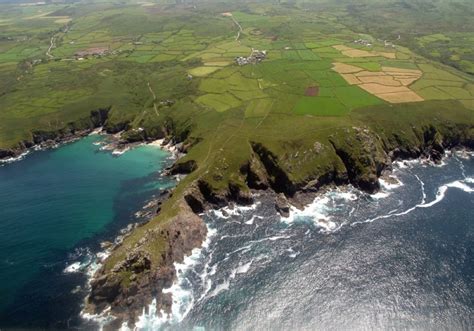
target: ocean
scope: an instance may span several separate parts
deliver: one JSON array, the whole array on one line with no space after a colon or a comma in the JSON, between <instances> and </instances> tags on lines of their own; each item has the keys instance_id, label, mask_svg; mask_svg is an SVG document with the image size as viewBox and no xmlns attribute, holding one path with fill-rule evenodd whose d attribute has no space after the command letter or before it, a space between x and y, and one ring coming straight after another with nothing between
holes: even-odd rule
<instances>
[{"instance_id":1,"label":"ocean","mask_svg":"<svg viewBox=\"0 0 474 331\"><path fill-rule=\"evenodd\" d=\"M203 249L198 249L182 264L177 265L179 272L178 282L170 290L174 296L174 307L171 316L161 316L152 304L136 325L139 330L338 330L427 329L473 330L474 319L474 158L455 155L445 160L443 166L432 166L417 161L399 162L395 165L392 180L382 181L382 191L370 196L351 187L334 189L320 195L303 211L293 209L289 218L282 218L276 214L273 201L261 195L253 206L211 211L203 215L211 232Z\"/></svg>"},{"instance_id":2,"label":"ocean","mask_svg":"<svg viewBox=\"0 0 474 331\"><path fill-rule=\"evenodd\" d=\"M86 267L94 262L95 254L101 250L100 243L105 240L113 241L123 228L134 222L144 221L135 215L151 199L163 190L174 186L173 179L160 177L161 171L172 162L170 154L155 146L145 145L134 148L121 155L115 155L110 151L101 150L101 144L108 139L100 135L90 135L84 138L52 150L31 152L19 161L0 165L0 329L9 327L20 328L52 328L63 329L77 327L82 323L79 313L86 289Z\"/></svg>"},{"instance_id":3,"label":"ocean","mask_svg":"<svg viewBox=\"0 0 474 331\"><path fill-rule=\"evenodd\" d=\"M320 330L443 329L470 330L474 324L474 160L473 154L457 153L445 159L442 165L434 166L418 161L396 162L391 179L382 180L381 192L369 195L350 186L328 189L303 210L292 209L289 218L282 218L276 213L273 200L264 194L256 195L254 205L212 210L202 214L209 230L205 244L176 266L178 273L177 283L164 291L173 293L172 313L166 316L157 311L152 302L134 326L139 330ZM167 154L151 146L142 146L117 157L97 149L98 135L90 137L51 151L33 153L20 162L0 167L0 191L3 207L0 211L1 310L0 327L34 327L91 329L94 325L79 318L81 301L86 293L84 285L101 241L111 240L134 219L133 215L151 198L174 183L158 174L170 162Z\"/></svg>"}]
</instances>

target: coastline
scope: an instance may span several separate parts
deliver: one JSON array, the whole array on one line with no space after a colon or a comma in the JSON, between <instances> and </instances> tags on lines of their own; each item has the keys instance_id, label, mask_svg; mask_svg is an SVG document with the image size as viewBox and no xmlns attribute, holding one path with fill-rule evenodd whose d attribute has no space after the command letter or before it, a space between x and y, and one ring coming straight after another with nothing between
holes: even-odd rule
<instances>
[{"instance_id":1,"label":"coastline","mask_svg":"<svg viewBox=\"0 0 474 331\"><path fill-rule=\"evenodd\" d=\"M177 299L173 297L173 302L170 310L157 304L156 298L152 299L151 303L142 309L142 313L137 316L137 320L131 325L128 321L121 320L121 330L130 330L136 328L140 330L145 330L157 328L167 324L181 321L189 311L189 303L184 304L180 301L186 294L181 291L179 287L182 280L183 270L191 267L199 252L207 247L209 240L215 233L210 233L205 239L202 246L194 248L189 255L185 257L183 261L174 263L177 275L171 286L163 289L163 293L176 295ZM392 170L385 173L379 179L381 186L381 190L371 194L361 191L350 185L332 186L325 187L318 192L314 193L314 200L302 208L290 205L290 214L287 218L281 216L280 222L290 223L302 214L294 215L303 212L309 212L307 216L311 216L314 220L314 225L320 229L320 233L329 234L339 231L347 223L343 223L336 226L331 226L331 221L321 214L319 219L312 206L325 205L326 194L338 194L339 198L345 201L358 199L356 193L366 195L374 200L383 199L389 195L391 191L404 185ZM426 158L393 161L394 170L420 165L424 167L442 167L447 158L456 157L464 157L469 158L474 156L474 151L463 149L447 151L438 165ZM205 212L213 212L219 217L225 219L234 214L238 214L241 209L254 209L260 203L258 199L267 199L274 200L279 197L272 191L255 191L253 195L255 202L251 205L232 205L214 209L210 208ZM441 198L437 197L434 201L426 202L430 206L438 202ZM256 215L245 223L251 225ZM193 297L190 304L192 305L197 298ZM184 313L178 311L179 307L184 309ZM110 314L110 309L106 309L106 314ZM349 225L354 226L360 223L356 223ZM388 218L399 214L392 214Z\"/></svg>"},{"instance_id":2,"label":"coastline","mask_svg":"<svg viewBox=\"0 0 474 331\"><path fill-rule=\"evenodd\" d=\"M0 165L19 161L31 153L36 151L40 151L54 149L58 148L66 144L74 142L82 138L94 133L98 133L103 127L97 127L99 128L85 130L69 135L52 140L48 140L37 143L25 148L13 151L11 156L7 156L3 158L0 158Z\"/></svg>"},{"instance_id":3,"label":"coastline","mask_svg":"<svg viewBox=\"0 0 474 331\"><path fill-rule=\"evenodd\" d=\"M178 269L175 264L184 263L189 257L194 255L194 251L202 248L208 237L203 236L199 245L193 247L173 261L169 261L162 267L174 269L169 273L164 285L157 289L163 294L158 295L159 300L158 304L155 296L143 295L150 298L150 302L142 307L131 319L125 319L124 315L116 316L112 320L110 316L114 316L113 310L108 306L101 314L91 314L84 311L83 316L87 318L92 318L102 322L105 330L120 327L125 330L130 327L144 325L146 319L162 324L170 321L173 317L173 300L169 296L172 287L179 283ZM246 199L228 200L226 204L207 200L202 196L195 198L200 200L201 211L197 212L186 198L186 209L190 207L193 211L194 217L198 216L199 221L206 226L204 220L200 217L201 213L211 210L221 210L225 213L232 211L237 205L246 206L257 203L258 196L263 194L275 200L275 208L283 218L291 213L304 210L331 189L341 189L343 194L351 194L344 190L355 187L348 183L339 184L329 183L321 186L316 190L296 192L294 198L288 198L270 188L263 190L252 189L252 195L246 195ZM432 158L430 154L421 153L418 158L405 158L397 157L391 160L389 165L383 170L377 178L378 188L374 191L369 191L359 188L363 192L371 194L374 199L383 198L383 194L380 189L388 190L402 185L393 174L393 168L395 164L401 167L405 164L420 163L432 166L442 166L443 160L457 152L466 155L472 155L472 150L467 146L460 145L449 149L444 149L440 157ZM342 226L335 228L330 222L323 219L319 226L323 232L328 232L338 231ZM92 283L107 274L100 273L93 276ZM102 319L107 316L107 320Z\"/></svg>"},{"instance_id":4,"label":"coastline","mask_svg":"<svg viewBox=\"0 0 474 331\"><path fill-rule=\"evenodd\" d=\"M161 177L165 176L170 178L176 178L176 176L170 174L166 174L165 170L174 163L179 156L179 153L175 145L171 143L163 144L163 139L150 142L131 143L127 143L120 140L120 133L112 135L104 131L102 126L94 129L77 132L73 135L54 139L39 143L27 149L16 158L3 160L5 164L23 160L25 156L37 152L56 149L77 141L90 135L100 135L104 137L103 141L94 143L97 148L115 157L119 157L124 152L137 147L148 145L165 151L169 153L166 157L165 167L158 173ZM119 245L136 228L140 225L149 221L158 211L162 202L169 196L169 188L162 190L151 199L147 199L134 215L136 219L126 227L113 234L114 239L113 242L100 242L101 249L97 251L95 246L99 246L99 242L91 244L95 248L87 249L76 257L82 261L71 263L65 266L62 273L80 273L88 278L86 286L90 286L90 281L92 276L111 253L115 245ZM72 293L79 295L84 291L79 288L75 288ZM106 230L106 237L110 236L110 230ZM103 235L98 233L97 238ZM93 259L88 258L93 255Z\"/></svg>"},{"instance_id":5,"label":"coastline","mask_svg":"<svg viewBox=\"0 0 474 331\"><path fill-rule=\"evenodd\" d=\"M0 149L0 164L2 160L5 161L12 162L19 160L33 150L40 150L54 148L59 146L76 140L88 135L96 129L104 127L108 119L110 108L103 108L91 111L89 117L72 122L58 129L51 131L43 131L39 130L31 132L31 136L29 139L18 142L15 148L13 147L5 149Z\"/></svg>"},{"instance_id":6,"label":"coastline","mask_svg":"<svg viewBox=\"0 0 474 331\"><path fill-rule=\"evenodd\" d=\"M0 157L0 166L3 164L11 163L23 160L26 156L33 152L55 149L76 141L89 135L97 134L106 136L108 140L105 144L100 143L101 147L100 150L109 152L114 156L119 156L131 149L139 146L146 145L154 146L170 153L173 160L177 161L182 155L177 146L170 141L164 139L160 139L149 141L133 142L121 141L121 134L125 131L121 131L117 133L108 133L103 126L94 128L80 131L53 139L49 139L30 146L23 149L15 150L13 156Z\"/></svg>"},{"instance_id":7,"label":"coastline","mask_svg":"<svg viewBox=\"0 0 474 331\"><path fill-rule=\"evenodd\" d=\"M215 190L206 182L192 176L199 167L196 161L185 154L197 141L188 136L176 143L170 135L166 139L129 141L121 140L121 131L109 136L111 141L105 148L116 156L135 146L149 143L168 150L174 156L174 163L164 171L164 175L175 175L178 181L185 176L190 176L176 194L176 187L163 202L150 220L133 229L116 244L99 257L99 263L90 273L89 294L86 298L82 316L102 323L105 330L120 328L125 323L130 327L136 323L154 301L157 312L164 312L163 316L173 314L173 299L167 289L173 286L178 277L176 263L180 264L206 241L208 229L200 214L209 210L255 203L255 193L271 195L275 202L275 207L281 215L288 215L292 208L301 210L330 188L352 185L358 189L370 194L378 193L381 185L380 178L389 173L394 162L423 159L433 163L441 162L446 151L463 147L471 151L474 143L465 127L460 126L445 136L432 127L424 127L420 139L413 143L390 141L391 136L380 136L367 129L353 127L348 137L329 136L329 145L325 146L318 142L314 143L314 152L323 155L326 148L332 148L337 156L338 165L295 181L278 161L278 156L262 143L251 142L251 159L239 169L244 178L244 188L231 182L223 190ZM327 231L333 231L333 224L323 221L320 226ZM150 253L150 245L157 243L161 246L157 252ZM46 140L46 146L58 146L52 143ZM85 130L89 135L93 130Z\"/></svg>"}]
</instances>

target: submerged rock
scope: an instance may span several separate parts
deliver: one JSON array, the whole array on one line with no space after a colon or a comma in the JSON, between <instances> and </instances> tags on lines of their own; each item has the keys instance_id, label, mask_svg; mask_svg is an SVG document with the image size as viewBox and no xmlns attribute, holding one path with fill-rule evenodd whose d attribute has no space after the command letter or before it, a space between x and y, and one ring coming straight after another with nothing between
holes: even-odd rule
<instances>
[{"instance_id":1,"label":"submerged rock","mask_svg":"<svg viewBox=\"0 0 474 331\"><path fill-rule=\"evenodd\" d=\"M275 199L275 206L276 210L280 213L281 216L285 217L289 217L290 213L290 205L284 194L281 193L277 195Z\"/></svg>"}]
</instances>

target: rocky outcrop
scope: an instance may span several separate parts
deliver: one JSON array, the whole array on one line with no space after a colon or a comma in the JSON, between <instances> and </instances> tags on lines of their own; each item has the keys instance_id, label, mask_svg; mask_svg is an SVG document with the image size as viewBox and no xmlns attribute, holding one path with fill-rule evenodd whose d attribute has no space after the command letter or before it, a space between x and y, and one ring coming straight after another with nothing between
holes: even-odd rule
<instances>
[{"instance_id":1,"label":"rocky outcrop","mask_svg":"<svg viewBox=\"0 0 474 331\"><path fill-rule=\"evenodd\" d=\"M275 207L279 214L284 217L288 217L290 214L290 205L284 194L280 193L281 194L278 194L275 200Z\"/></svg>"},{"instance_id":2,"label":"rocky outcrop","mask_svg":"<svg viewBox=\"0 0 474 331\"><path fill-rule=\"evenodd\" d=\"M390 169L391 161L400 158L428 157L435 162L440 160L446 148L460 146L473 147L473 139L468 128L455 128L443 131L433 126L427 126L411 135L395 134L378 134L366 127L356 127L339 129L329 136L325 146L318 141L309 143L311 158L307 158L310 165L317 164L317 158L329 157L330 162L321 162L322 165L316 171L303 162L292 163L304 167L307 171L304 176L296 177L288 169L293 165L289 162L285 163L281 156L273 152L261 142L251 142L251 150L249 158L240 168L239 174L235 176L224 185L213 185L200 177L195 178L180 193L181 200L178 215L168 218L153 226L148 226L141 236L129 248L125 257L116 262L112 267L99 271L92 283L92 291L87 300L87 310L97 314L109 306L113 315L118 317L117 321L127 320L133 322L144 307L148 306L152 299L157 299L158 310L169 311L172 303L171 296L163 293L163 289L171 286L176 277L176 272L172 263L179 262L195 248L201 246L206 234L206 228L203 222L197 215L210 208L217 208L230 205L234 203L248 204L254 201L250 190L266 190L275 202L275 209L283 216L289 216L291 206L301 207L314 199L314 195L328 185L351 184L365 191L372 193L378 189L378 179L386 169ZM196 174L197 164L194 160L183 160L172 167L170 173L177 174ZM162 247L157 253L156 247ZM292 170L298 172L300 168Z\"/></svg>"},{"instance_id":3,"label":"rocky outcrop","mask_svg":"<svg viewBox=\"0 0 474 331\"><path fill-rule=\"evenodd\" d=\"M121 122L109 122L104 125L104 128L106 132L110 134L114 134L119 132L128 130L130 128L130 124L128 121L125 121Z\"/></svg>"},{"instance_id":4,"label":"rocky outcrop","mask_svg":"<svg viewBox=\"0 0 474 331\"><path fill-rule=\"evenodd\" d=\"M5 150L0 149L0 159L2 159L14 157L18 155L14 150L9 150L11 149Z\"/></svg>"},{"instance_id":5,"label":"rocky outcrop","mask_svg":"<svg viewBox=\"0 0 474 331\"><path fill-rule=\"evenodd\" d=\"M89 134L94 129L103 126L106 122L108 118L109 108L102 108L91 111L88 117L69 123L62 128L55 130L48 131L44 130L36 130L31 133L31 140L26 140L19 143L16 147L9 149L0 149L0 159L14 157L18 156L27 149L39 144L43 148L51 147L61 143L70 141L76 138Z\"/></svg>"},{"instance_id":6,"label":"rocky outcrop","mask_svg":"<svg viewBox=\"0 0 474 331\"><path fill-rule=\"evenodd\" d=\"M190 186L184 194L184 198L190 208L196 213L201 213L212 208L220 208L228 205L234 203L245 205L251 204L254 200L250 190L248 188L244 188L235 183L229 183L227 190L222 192L216 191L205 181L200 180L195 184Z\"/></svg>"},{"instance_id":7,"label":"rocky outcrop","mask_svg":"<svg viewBox=\"0 0 474 331\"><path fill-rule=\"evenodd\" d=\"M164 129L165 128L160 127L146 128L130 128L130 125L127 123L121 123L109 129L110 133L116 133L125 130L127 130L121 134L121 140L125 143L132 143L139 142L156 140L166 138L167 134Z\"/></svg>"},{"instance_id":8,"label":"rocky outcrop","mask_svg":"<svg viewBox=\"0 0 474 331\"><path fill-rule=\"evenodd\" d=\"M371 193L379 189L378 178L383 170L390 165L390 159L384 149L381 139L367 128L362 128L354 127L351 129L344 129L345 132L329 136L329 140L338 156L342 161L347 170L349 180L353 185Z\"/></svg>"},{"instance_id":9,"label":"rocky outcrop","mask_svg":"<svg viewBox=\"0 0 474 331\"><path fill-rule=\"evenodd\" d=\"M132 245L124 260L120 260L109 270L104 266L96 275L91 283L91 291L86 301L86 312L94 314L98 314L108 307L113 315L118 318L108 327L112 329L120 325L123 320L134 321L144 308L148 306L153 299L157 300L158 310L170 312L172 302L169 294L164 294L162 290L171 286L177 275L174 266L174 262L182 262L185 256L189 255L193 249L201 246L206 237L207 229L203 220L194 213L185 202L181 202L179 214L164 223L159 223L155 226L148 226L140 240ZM162 247L158 255L155 244ZM126 239L122 245L128 244Z\"/></svg>"},{"instance_id":10,"label":"rocky outcrop","mask_svg":"<svg viewBox=\"0 0 474 331\"><path fill-rule=\"evenodd\" d=\"M292 196L296 191L294 184L289 178L287 174L278 164L278 157L263 145L260 143L252 142L251 146L254 152L258 157L263 166L256 165L256 159L252 160L249 167L250 172L249 172L252 185L256 186L268 184L276 193L284 193L287 195ZM262 171L264 167L265 171Z\"/></svg>"},{"instance_id":11,"label":"rocky outcrop","mask_svg":"<svg viewBox=\"0 0 474 331\"><path fill-rule=\"evenodd\" d=\"M171 167L170 172L172 175L181 174L188 174L196 170L197 169L197 165L196 161L191 159L192 160L183 161L179 161L177 162Z\"/></svg>"}]
</instances>

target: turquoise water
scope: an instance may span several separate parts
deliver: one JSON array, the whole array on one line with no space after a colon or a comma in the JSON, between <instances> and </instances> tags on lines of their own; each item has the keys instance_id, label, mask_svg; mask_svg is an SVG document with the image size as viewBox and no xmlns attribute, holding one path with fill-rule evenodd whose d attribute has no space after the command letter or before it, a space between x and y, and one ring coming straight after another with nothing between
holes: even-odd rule
<instances>
[{"instance_id":1,"label":"turquoise water","mask_svg":"<svg viewBox=\"0 0 474 331\"><path fill-rule=\"evenodd\" d=\"M113 239L119 230L134 220L134 214L149 199L174 183L159 176L159 171L170 163L169 154L154 146L140 146L117 157L108 152L101 151L97 143L105 138L98 135L92 135L54 150L31 153L22 161L0 166L0 325L52 326L51 319L41 306L48 306L55 315L68 314L55 309L65 303L72 304L64 293L83 281L76 276L66 276L62 271L74 254L86 249L98 249L99 239ZM21 317L26 313L30 316L37 314L38 320L24 325Z\"/></svg>"}]
</instances>

